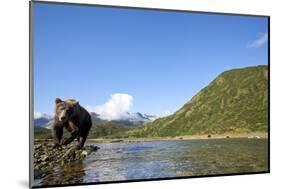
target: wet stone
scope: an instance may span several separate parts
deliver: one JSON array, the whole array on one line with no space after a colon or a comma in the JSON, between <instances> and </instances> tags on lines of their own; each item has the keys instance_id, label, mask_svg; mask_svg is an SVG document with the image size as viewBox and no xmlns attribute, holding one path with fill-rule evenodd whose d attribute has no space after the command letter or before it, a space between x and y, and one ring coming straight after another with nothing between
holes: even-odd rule
<instances>
[{"instance_id":1,"label":"wet stone","mask_svg":"<svg viewBox=\"0 0 281 189\"><path fill-rule=\"evenodd\" d=\"M44 177L46 173L44 173L44 171L37 169L38 170L34 170L34 179L38 179Z\"/></svg>"},{"instance_id":2,"label":"wet stone","mask_svg":"<svg viewBox=\"0 0 281 189\"><path fill-rule=\"evenodd\" d=\"M62 166L70 162L83 160L88 157L91 153L96 151L100 148L99 147L92 145L85 146L85 147L81 149L77 149L75 145L63 146L62 146L58 148L53 148L53 145L50 143L41 143L43 144L38 144L34 145L34 177L35 179L39 179L45 177L47 174L49 172L57 166Z\"/></svg>"}]
</instances>

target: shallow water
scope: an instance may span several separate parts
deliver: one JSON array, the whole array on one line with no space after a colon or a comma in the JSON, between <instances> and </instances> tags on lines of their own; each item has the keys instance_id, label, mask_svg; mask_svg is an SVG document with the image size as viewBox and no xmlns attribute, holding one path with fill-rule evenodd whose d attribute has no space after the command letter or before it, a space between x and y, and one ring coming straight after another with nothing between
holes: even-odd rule
<instances>
[{"instance_id":1,"label":"shallow water","mask_svg":"<svg viewBox=\"0 0 281 189\"><path fill-rule=\"evenodd\" d=\"M154 141L147 142L113 143L95 143L101 149L89 155L86 160L71 163L67 165L61 166L54 168L53 173L39 180L35 180L36 185L70 184L77 183L99 182L110 181L159 178L187 176L197 176L217 174L243 173L254 172L263 172L268 170L268 139L244 139L219 139L197 140Z\"/></svg>"}]
</instances>

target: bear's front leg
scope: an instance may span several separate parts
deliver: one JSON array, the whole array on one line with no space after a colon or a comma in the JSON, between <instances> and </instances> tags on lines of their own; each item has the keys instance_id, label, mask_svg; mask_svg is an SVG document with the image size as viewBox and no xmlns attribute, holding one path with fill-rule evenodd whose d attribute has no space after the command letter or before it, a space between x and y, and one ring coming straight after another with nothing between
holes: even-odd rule
<instances>
[{"instance_id":1,"label":"bear's front leg","mask_svg":"<svg viewBox=\"0 0 281 189\"><path fill-rule=\"evenodd\" d=\"M61 141L63 133L63 127L60 127L55 125L53 128L53 134L54 142L54 146L52 147L56 148L60 146L61 145Z\"/></svg>"},{"instance_id":2,"label":"bear's front leg","mask_svg":"<svg viewBox=\"0 0 281 189\"><path fill-rule=\"evenodd\" d=\"M72 122L70 121L66 129L71 133L71 136L70 137L65 139L62 143L63 145L67 145L72 142L75 138L77 138L79 131L78 127Z\"/></svg>"}]
</instances>

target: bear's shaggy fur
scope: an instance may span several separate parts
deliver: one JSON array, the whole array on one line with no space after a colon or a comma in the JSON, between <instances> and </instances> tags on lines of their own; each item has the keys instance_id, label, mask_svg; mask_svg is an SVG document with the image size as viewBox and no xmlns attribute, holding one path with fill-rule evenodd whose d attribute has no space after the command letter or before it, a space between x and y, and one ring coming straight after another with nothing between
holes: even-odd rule
<instances>
[{"instance_id":1,"label":"bear's shaggy fur","mask_svg":"<svg viewBox=\"0 0 281 189\"><path fill-rule=\"evenodd\" d=\"M58 98L56 98L55 103L55 113L53 130L54 142L54 146L56 147L62 145L66 145L70 143L71 143L76 137L79 143L77 147L82 148L85 142L92 124L91 117L87 110L80 106L79 102L73 99L66 100L64 101ZM63 140L62 141L63 130L66 129L69 133L70 131L71 136Z\"/></svg>"}]
</instances>

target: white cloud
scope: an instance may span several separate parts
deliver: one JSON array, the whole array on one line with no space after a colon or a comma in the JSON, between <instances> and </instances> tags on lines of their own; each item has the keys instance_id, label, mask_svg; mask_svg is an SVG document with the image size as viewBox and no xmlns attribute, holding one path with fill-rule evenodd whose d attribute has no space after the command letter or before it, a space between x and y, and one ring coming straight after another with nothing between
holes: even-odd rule
<instances>
[{"instance_id":1,"label":"white cloud","mask_svg":"<svg viewBox=\"0 0 281 189\"><path fill-rule=\"evenodd\" d=\"M94 107L87 106L87 109L90 111L97 113L101 119L110 120L117 120L122 118L127 115L126 114L131 108L133 104L133 98L131 95L127 94L116 93L111 95L107 102L101 105Z\"/></svg>"},{"instance_id":2,"label":"white cloud","mask_svg":"<svg viewBox=\"0 0 281 189\"><path fill-rule=\"evenodd\" d=\"M249 48L258 48L265 44L266 42L267 44L268 38L268 34L267 32L262 34L258 37L258 38L251 42L246 46Z\"/></svg>"}]
</instances>

